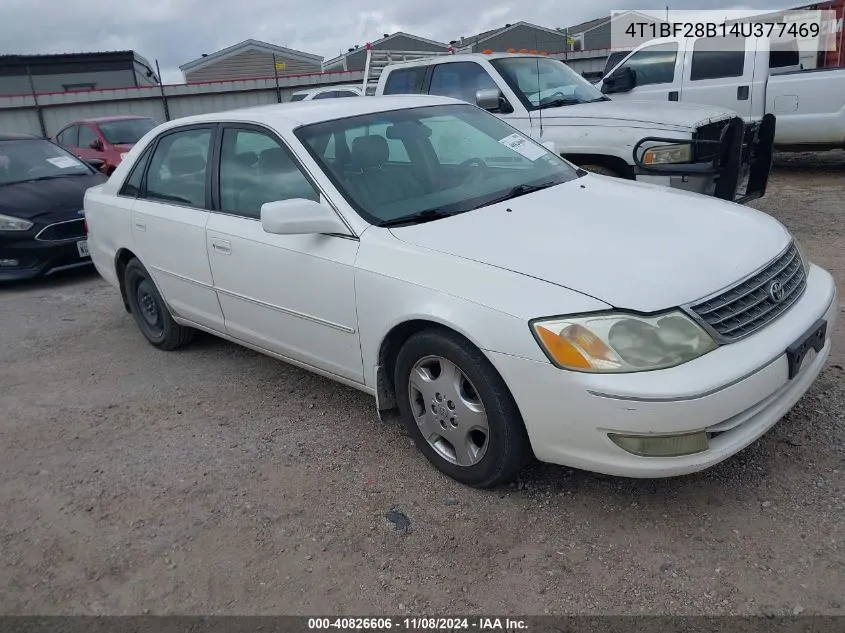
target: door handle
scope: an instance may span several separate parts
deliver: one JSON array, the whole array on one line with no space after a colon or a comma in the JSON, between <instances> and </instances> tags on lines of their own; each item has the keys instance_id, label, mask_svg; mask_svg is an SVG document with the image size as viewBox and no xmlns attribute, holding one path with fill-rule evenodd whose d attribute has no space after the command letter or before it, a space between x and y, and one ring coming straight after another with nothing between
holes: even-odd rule
<instances>
[{"instance_id":1,"label":"door handle","mask_svg":"<svg viewBox=\"0 0 845 633\"><path fill-rule=\"evenodd\" d=\"M140 231L145 231L147 227L146 228L146 223L135 219L134 224L135 228L139 230Z\"/></svg>"},{"instance_id":2,"label":"door handle","mask_svg":"<svg viewBox=\"0 0 845 633\"><path fill-rule=\"evenodd\" d=\"M668 100L671 101L675 101L675 102L679 101L679 92L677 91L670 91L668 94Z\"/></svg>"},{"instance_id":3,"label":"door handle","mask_svg":"<svg viewBox=\"0 0 845 633\"><path fill-rule=\"evenodd\" d=\"M227 255L231 255L231 243L227 241L223 240L218 240L214 239L216 240L212 240L212 248L217 252L221 254Z\"/></svg>"}]
</instances>

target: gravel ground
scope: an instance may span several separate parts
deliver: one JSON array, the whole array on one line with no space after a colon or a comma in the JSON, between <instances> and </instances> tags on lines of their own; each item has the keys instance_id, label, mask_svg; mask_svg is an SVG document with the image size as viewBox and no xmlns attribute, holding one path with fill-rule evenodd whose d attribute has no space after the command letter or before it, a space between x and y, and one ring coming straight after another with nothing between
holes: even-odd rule
<instances>
[{"instance_id":1,"label":"gravel ground","mask_svg":"<svg viewBox=\"0 0 845 633\"><path fill-rule=\"evenodd\" d=\"M834 354L816 385L770 433L740 455L702 474L660 481L623 480L552 466L532 465L513 486L486 493L463 487L436 473L397 428L378 422L370 397L207 335L180 353L162 353L146 344L112 289L91 272L0 289L0 613L51 614L225 613L230 614L334 613L707 614L845 614L845 314L834 332ZM813 259L845 283L845 152L779 157L768 195L754 205L778 217L804 241Z\"/></svg>"}]
</instances>

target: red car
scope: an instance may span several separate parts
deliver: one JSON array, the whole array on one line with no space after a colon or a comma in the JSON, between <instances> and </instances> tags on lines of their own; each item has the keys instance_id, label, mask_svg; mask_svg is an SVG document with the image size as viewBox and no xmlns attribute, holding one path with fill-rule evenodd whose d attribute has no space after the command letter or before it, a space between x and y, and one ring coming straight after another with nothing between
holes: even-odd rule
<instances>
[{"instance_id":1,"label":"red car","mask_svg":"<svg viewBox=\"0 0 845 633\"><path fill-rule=\"evenodd\" d=\"M109 176L121 161L124 154L149 131L160 124L152 118L137 116L115 116L77 121L69 124L56 134L54 141L84 160L98 159L104 161L102 171Z\"/></svg>"}]
</instances>

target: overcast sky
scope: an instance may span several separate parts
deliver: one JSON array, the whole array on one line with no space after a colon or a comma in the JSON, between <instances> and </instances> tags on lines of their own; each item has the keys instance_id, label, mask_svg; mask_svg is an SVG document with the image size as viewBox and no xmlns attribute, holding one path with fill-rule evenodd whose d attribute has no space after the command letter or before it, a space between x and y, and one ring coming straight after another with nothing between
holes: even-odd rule
<instances>
[{"instance_id":1,"label":"overcast sky","mask_svg":"<svg viewBox=\"0 0 845 633\"><path fill-rule=\"evenodd\" d=\"M443 42L522 20L553 28L569 26L623 9L652 9L665 11L665 0L650 3L639 0L510 0L331 0L101 0L3 0L0 26L0 53L60 53L133 49L152 62L159 60L165 84L183 81L178 66L200 56L251 38L332 58L352 46L400 30ZM669 0L670 12L685 9L743 9L765 11L805 4L808 0Z\"/></svg>"}]
</instances>

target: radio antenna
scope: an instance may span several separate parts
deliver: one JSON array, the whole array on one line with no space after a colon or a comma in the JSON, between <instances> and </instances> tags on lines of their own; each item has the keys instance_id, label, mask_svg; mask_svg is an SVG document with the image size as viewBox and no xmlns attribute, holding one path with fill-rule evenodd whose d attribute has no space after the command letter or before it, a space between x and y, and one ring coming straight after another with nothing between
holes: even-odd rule
<instances>
[{"instance_id":1,"label":"radio antenna","mask_svg":"<svg viewBox=\"0 0 845 633\"><path fill-rule=\"evenodd\" d=\"M539 128L539 137L542 138L543 132L542 112L541 101L541 86L540 77L539 54L538 36L536 29L534 33L535 41L535 53L539 56L535 57L537 74L537 92L538 106Z\"/></svg>"}]
</instances>

